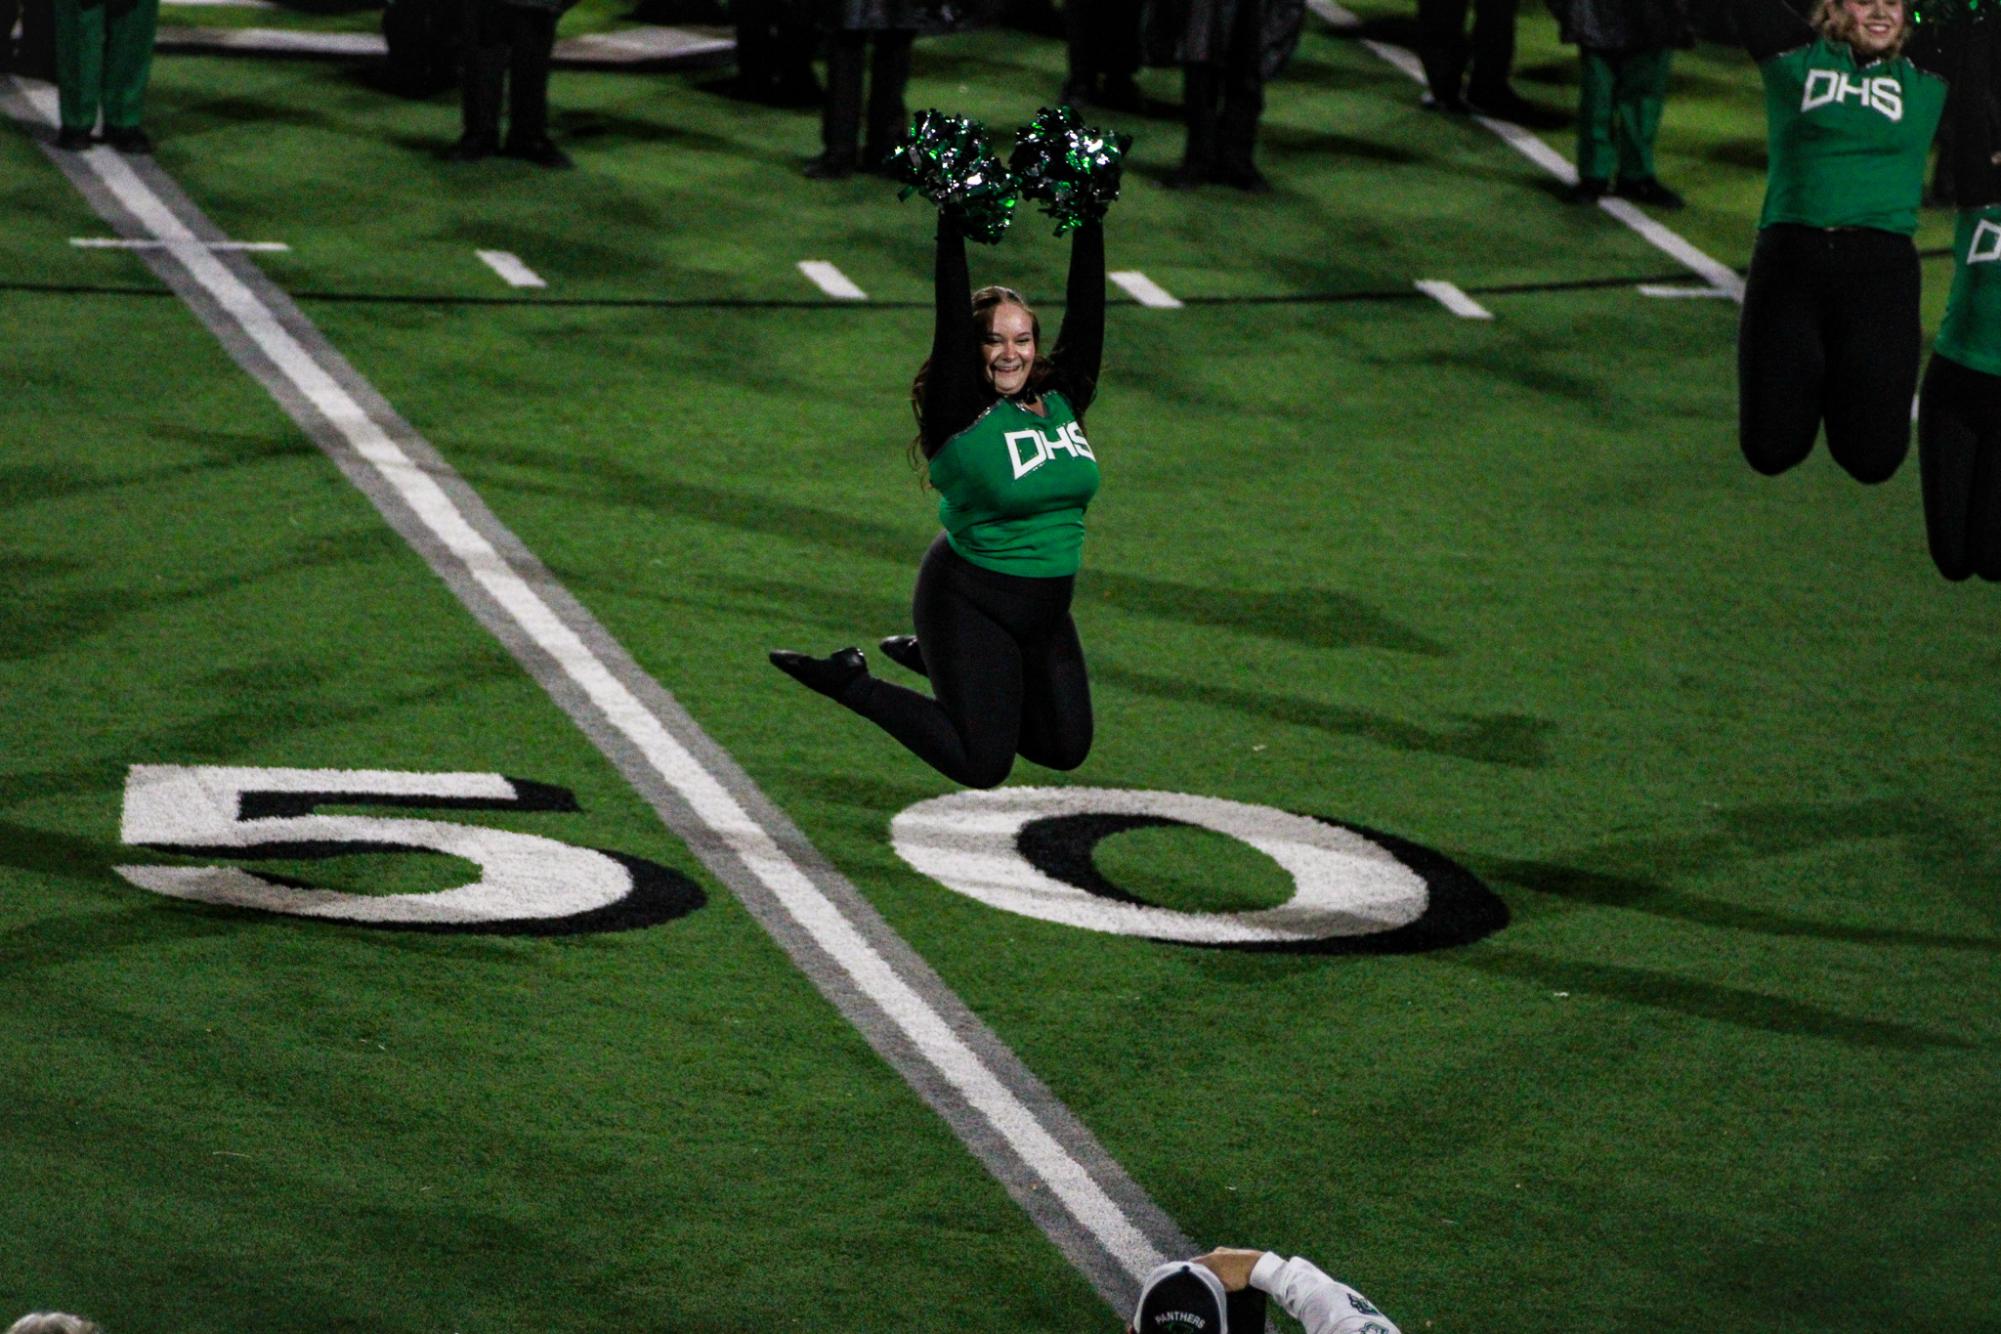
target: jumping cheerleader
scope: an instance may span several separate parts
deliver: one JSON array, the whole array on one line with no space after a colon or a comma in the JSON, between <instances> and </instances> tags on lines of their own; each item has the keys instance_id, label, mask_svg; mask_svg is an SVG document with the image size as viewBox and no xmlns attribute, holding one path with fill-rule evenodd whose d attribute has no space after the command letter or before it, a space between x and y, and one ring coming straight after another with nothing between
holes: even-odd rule
<instances>
[{"instance_id":1,"label":"jumping cheerleader","mask_svg":"<svg viewBox=\"0 0 2001 1334\"><path fill-rule=\"evenodd\" d=\"M1946 313L1926 374L1920 401L1919 458L1929 548L1939 570L1948 580L1963 580L1976 571L1985 581L2001 580L2001 104L1994 96L2001 50L1992 19L1967 24L1960 35L1966 63L1952 112L1955 189L1960 207L1954 244L1955 275Z\"/></svg>"},{"instance_id":2,"label":"jumping cheerleader","mask_svg":"<svg viewBox=\"0 0 2001 1334\"><path fill-rule=\"evenodd\" d=\"M950 216L941 212L936 247L934 334L930 357L918 370L912 389L920 446L940 500L941 532L920 564L912 603L916 636L883 640L884 653L931 678L932 696L877 679L854 646L821 659L783 649L769 654L775 666L875 723L948 778L971 787L993 787L1007 778L1016 755L1053 769L1074 770L1089 753L1094 730L1085 661L1070 609L1083 536L1083 515L1099 484L1099 470L1082 426L1099 375L1106 304L1102 223L1085 220L1073 237L1062 331L1046 356L1039 319L1017 292L993 285L971 293L963 232Z\"/></svg>"},{"instance_id":3,"label":"jumping cheerleader","mask_svg":"<svg viewBox=\"0 0 2001 1334\"><path fill-rule=\"evenodd\" d=\"M1921 348L1919 267L1914 241L1927 156L1947 101L1946 56L1933 23L1913 37L1903 0L1819 0L1810 25L1776 0L1751 0L1740 9L1744 38L1764 80L1769 131L1768 187L1746 289L1739 338L1740 444L1749 464L1767 476L1787 471L1807 457L1824 420L1830 454L1855 480L1873 484L1890 478L1907 454Z\"/></svg>"}]
</instances>

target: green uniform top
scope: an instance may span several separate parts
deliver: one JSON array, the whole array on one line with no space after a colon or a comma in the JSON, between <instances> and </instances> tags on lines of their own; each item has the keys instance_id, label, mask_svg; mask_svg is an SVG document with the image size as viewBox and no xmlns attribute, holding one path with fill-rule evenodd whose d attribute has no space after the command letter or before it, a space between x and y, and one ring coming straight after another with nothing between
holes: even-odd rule
<instances>
[{"instance_id":1,"label":"green uniform top","mask_svg":"<svg viewBox=\"0 0 2001 1334\"><path fill-rule=\"evenodd\" d=\"M946 442L929 461L931 484L940 492L940 519L952 548L971 563L996 572L1033 577L1073 576L1079 568L1084 530L1083 515L1100 482L1099 468L1076 415L1062 393L1048 390L1041 399L1048 416L1037 415L1007 399L998 400L964 430Z\"/></svg>"},{"instance_id":2,"label":"green uniform top","mask_svg":"<svg viewBox=\"0 0 2001 1334\"><path fill-rule=\"evenodd\" d=\"M1768 187L1759 227L1785 223L1821 228L1870 228L1909 236L1916 231L1927 157L1944 109L1948 89L1945 80L1900 56L1859 65L1849 44L1819 37L1764 59L1759 66L1765 86L1769 137Z\"/></svg>"},{"instance_id":3,"label":"green uniform top","mask_svg":"<svg viewBox=\"0 0 2001 1334\"><path fill-rule=\"evenodd\" d=\"M1945 316L1935 343L1935 352L1973 370L2001 377L2001 204L1959 211L1954 246L1955 274Z\"/></svg>"}]
</instances>

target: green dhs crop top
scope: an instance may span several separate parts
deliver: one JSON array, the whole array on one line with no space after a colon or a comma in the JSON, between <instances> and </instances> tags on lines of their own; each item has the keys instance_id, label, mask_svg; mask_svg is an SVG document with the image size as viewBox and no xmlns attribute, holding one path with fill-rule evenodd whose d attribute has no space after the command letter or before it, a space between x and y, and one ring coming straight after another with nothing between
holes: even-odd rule
<instances>
[{"instance_id":1,"label":"green dhs crop top","mask_svg":"<svg viewBox=\"0 0 2001 1334\"><path fill-rule=\"evenodd\" d=\"M1927 156L1945 107L1948 89L1945 80L1901 56L1858 65L1850 45L1818 37L1760 62L1766 95L1769 142L1768 186L1759 225L1794 224L1817 228L1868 228L1910 236L1916 231Z\"/></svg>"},{"instance_id":2,"label":"green dhs crop top","mask_svg":"<svg viewBox=\"0 0 2001 1334\"><path fill-rule=\"evenodd\" d=\"M2001 377L2001 204L1959 211L1954 246L1955 274L1945 316L1935 343L1935 352L1968 368Z\"/></svg>"},{"instance_id":3,"label":"green dhs crop top","mask_svg":"<svg viewBox=\"0 0 2001 1334\"><path fill-rule=\"evenodd\" d=\"M1035 415L1010 400L998 400L966 429L946 442L930 460L930 481L940 493L939 515L951 547L969 562L996 572L1029 577L1059 577L1077 573L1084 533L1083 515L1100 484L1099 468L1075 412L1060 392L1050 390L1041 397L1048 416Z\"/></svg>"}]
</instances>

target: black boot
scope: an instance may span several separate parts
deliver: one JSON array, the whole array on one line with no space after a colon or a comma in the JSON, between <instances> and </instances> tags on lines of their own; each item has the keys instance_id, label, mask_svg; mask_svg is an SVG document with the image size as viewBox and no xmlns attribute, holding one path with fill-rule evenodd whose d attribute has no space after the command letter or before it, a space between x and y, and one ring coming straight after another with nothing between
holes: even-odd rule
<instances>
[{"instance_id":1,"label":"black boot","mask_svg":"<svg viewBox=\"0 0 2001 1334\"><path fill-rule=\"evenodd\" d=\"M869 678L865 658L858 648L849 646L823 659L789 650L773 650L768 656L773 665L815 691L843 703L847 702L846 696L855 685Z\"/></svg>"},{"instance_id":2,"label":"black boot","mask_svg":"<svg viewBox=\"0 0 2001 1334\"><path fill-rule=\"evenodd\" d=\"M879 643L880 650L886 657L914 674L928 678L928 672L917 637L913 635L896 635L882 639Z\"/></svg>"}]
</instances>

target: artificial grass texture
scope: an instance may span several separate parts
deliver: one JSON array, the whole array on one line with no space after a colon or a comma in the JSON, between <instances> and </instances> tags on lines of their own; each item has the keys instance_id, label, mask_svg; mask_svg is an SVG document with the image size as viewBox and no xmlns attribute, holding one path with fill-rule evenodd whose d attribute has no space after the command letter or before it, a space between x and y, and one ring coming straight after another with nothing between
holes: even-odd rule
<instances>
[{"instance_id":1,"label":"artificial grass texture","mask_svg":"<svg viewBox=\"0 0 2001 1334\"><path fill-rule=\"evenodd\" d=\"M1080 932L985 909L912 874L887 845L889 817L948 786L878 734L763 666L768 646L828 647L906 628L910 574L936 519L901 462L907 380L926 338L927 220L878 181L800 181L814 122L727 101L692 77L559 74L556 99L575 175L438 165L453 106L388 101L337 67L162 60L153 102L163 161L231 234L295 245L260 262L1196 1239L1304 1253L1366 1290L1407 1329L1870 1328L1916 1311L1941 1328L1997 1319L1979 1276L1995 1248L1996 667L1990 590L1940 583L1923 554L1915 475L1864 491L1819 457L1782 480L1755 479L1733 451L1733 307L1609 288L1490 296L1495 323L1457 321L1407 290L1421 276L1473 286L1671 275L1674 265L1595 211L1559 206L1531 166L1473 127L1419 113L1413 84L1351 43L1311 32L1269 115L1270 200L1152 191L1179 137L1153 122L1111 229L1111 259L1196 299L1374 292L1373 302L1116 306L1092 437L1106 471L1078 597L1100 716L1097 752L1069 782L1201 792L1347 820L1439 847L1490 882L1514 918L1484 942L1431 955L1371 958L1201 950ZM753 1327L810 1310L823 1328L888 1329L943 1310L966 1329L1111 1327L1115 1320L713 884L706 909L649 932L569 942L415 940L153 903L109 877L123 764L138 761L493 769L575 787L583 813L491 819L696 870L603 765L169 301L70 298L22 413L47 456L11 459L25 634L58 650L5 663L15 715L10 794L20 958L53 941L81 959L7 993L18 1044L53 1012L91 1097L64 1104L43 1075L12 1160L53 1193L126 1181L130 1218L68 1221L33 1272L72 1283L120 1328L172 1327L171 1279L195 1280L201 1323L297 1324L308 1306L386 1327ZM1661 170L1693 203L1670 224L1727 263L1749 248L1759 103L1741 55L1681 58ZM1056 86L1056 46L978 33L923 45L911 96L1010 124ZM150 281L129 257L61 251L62 237L97 230L52 174L11 138L6 271ZM1192 909L1222 886L1269 901L1268 869L1205 836L1140 831L1107 842L1099 866ZM974 270L1047 298L1061 291L1063 249L1032 216ZM832 258L878 300L868 306L562 306L559 301L812 301L797 259ZM552 282L545 298L506 305L472 248L511 248ZM243 1199L228 1179L172 1170L218 1148L281 1158ZM1557 102L1569 56L1525 20L1523 83ZM309 1295L279 1285L306 1257L305 1209L361 1243L311 1260ZM154 350L150 385L82 370L111 342ZM755 1308L747 1256L781 1260L799 1307ZM818 1111L854 1105L874 1156L861 1161ZM43 329L53 296L11 295L9 329ZM456 1165L437 1206L404 1198L437 1160ZM189 1019L209 1007L232 1018L226 1060ZM742 1033L719 1026L747 993L773 1009ZM80 1127L93 1100L125 1113Z\"/></svg>"}]
</instances>

